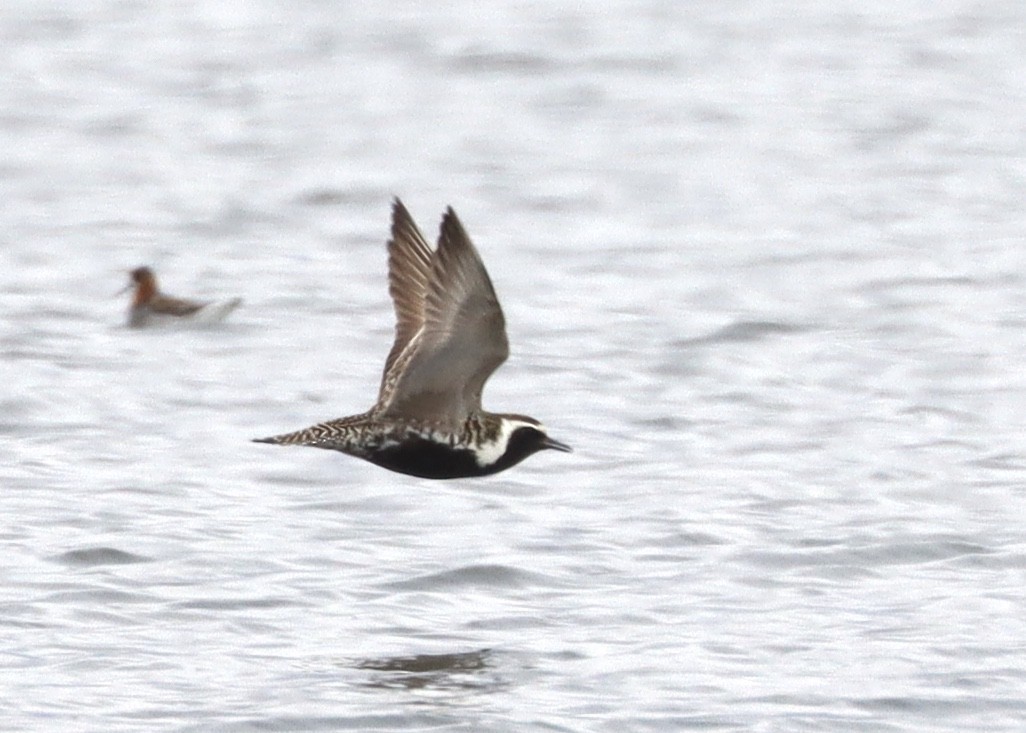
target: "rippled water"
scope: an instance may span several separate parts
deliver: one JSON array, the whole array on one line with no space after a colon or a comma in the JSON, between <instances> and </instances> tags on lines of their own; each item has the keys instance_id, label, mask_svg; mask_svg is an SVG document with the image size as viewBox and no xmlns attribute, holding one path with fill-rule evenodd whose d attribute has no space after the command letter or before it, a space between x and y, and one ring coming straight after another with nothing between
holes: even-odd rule
<instances>
[{"instance_id":1,"label":"rippled water","mask_svg":"<svg viewBox=\"0 0 1026 733\"><path fill-rule=\"evenodd\" d=\"M4 84L0 85L0 356L0 513L0 708L7 731L457 731L1019 731L1026 725L1026 451L1024 172L1026 5L1010 2L748 2L352 3L12 2L0 7ZM392 330L384 257L390 196L398 194L429 233L451 203L477 242L507 313L513 356L487 387L486 406L536 415L576 453L545 453L491 479L428 483L329 452L251 444L248 440L364 409L373 401ZM223 327L139 332L124 328L126 269L151 264L172 294L246 299Z\"/></svg>"}]
</instances>

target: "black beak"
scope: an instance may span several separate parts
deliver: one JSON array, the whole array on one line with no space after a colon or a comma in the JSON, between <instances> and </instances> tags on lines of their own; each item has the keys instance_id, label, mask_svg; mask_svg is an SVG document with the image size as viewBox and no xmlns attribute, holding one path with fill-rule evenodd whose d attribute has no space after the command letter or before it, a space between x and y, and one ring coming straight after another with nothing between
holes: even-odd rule
<instances>
[{"instance_id":1,"label":"black beak","mask_svg":"<svg viewBox=\"0 0 1026 733\"><path fill-rule=\"evenodd\" d=\"M566 444L546 436L544 440L540 443L543 449L551 449L563 452L572 452L572 448Z\"/></svg>"},{"instance_id":2,"label":"black beak","mask_svg":"<svg viewBox=\"0 0 1026 733\"><path fill-rule=\"evenodd\" d=\"M116 293L113 297L117 297L132 289L135 284L131 276L132 275L131 271L126 271L129 279L127 284Z\"/></svg>"}]
</instances>

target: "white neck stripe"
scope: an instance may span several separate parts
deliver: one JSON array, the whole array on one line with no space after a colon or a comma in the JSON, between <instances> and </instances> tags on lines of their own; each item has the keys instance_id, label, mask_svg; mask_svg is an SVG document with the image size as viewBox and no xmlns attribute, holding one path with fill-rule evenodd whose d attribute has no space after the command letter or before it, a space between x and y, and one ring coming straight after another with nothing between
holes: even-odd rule
<instances>
[{"instance_id":1,"label":"white neck stripe","mask_svg":"<svg viewBox=\"0 0 1026 733\"><path fill-rule=\"evenodd\" d=\"M529 427L542 430L538 425L517 420L511 420L503 418L501 422L498 434L493 442L486 443L475 450L475 460L479 467L486 468L501 459L506 452L510 438L517 429L523 427Z\"/></svg>"}]
</instances>

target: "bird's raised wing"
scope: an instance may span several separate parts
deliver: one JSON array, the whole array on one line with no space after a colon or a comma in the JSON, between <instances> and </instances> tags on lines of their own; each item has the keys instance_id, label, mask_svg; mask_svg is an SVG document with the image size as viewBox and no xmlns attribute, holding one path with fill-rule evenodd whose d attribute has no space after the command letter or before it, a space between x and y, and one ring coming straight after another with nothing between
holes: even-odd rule
<instances>
[{"instance_id":1,"label":"bird's raised wing","mask_svg":"<svg viewBox=\"0 0 1026 733\"><path fill-rule=\"evenodd\" d=\"M387 398L390 372L398 357L421 329L424 319L424 300L431 272L432 251L404 205L397 197L393 203L391 237L388 243L389 291L395 309L396 321L394 341L385 363L379 395L379 404Z\"/></svg>"},{"instance_id":2,"label":"bird's raised wing","mask_svg":"<svg viewBox=\"0 0 1026 733\"><path fill-rule=\"evenodd\" d=\"M449 208L443 217L437 249L432 256L429 276L423 298L423 324L406 346L392 358L391 368L384 381L393 384L386 398L377 407L382 413L436 422L460 422L471 412L480 409L482 390L487 379L508 357L509 350L503 314L487 272L475 248L453 210Z\"/></svg>"}]
</instances>

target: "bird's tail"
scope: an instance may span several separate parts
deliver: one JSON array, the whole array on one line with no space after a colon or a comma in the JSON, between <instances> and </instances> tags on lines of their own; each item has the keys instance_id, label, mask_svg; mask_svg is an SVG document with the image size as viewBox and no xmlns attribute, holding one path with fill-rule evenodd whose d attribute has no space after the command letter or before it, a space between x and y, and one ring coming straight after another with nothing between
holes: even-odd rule
<instances>
[{"instance_id":1,"label":"bird's tail","mask_svg":"<svg viewBox=\"0 0 1026 733\"><path fill-rule=\"evenodd\" d=\"M309 436L305 434L308 431L298 431L296 432L261 438L252 439L252 442L259 443L263 443L281 445L292 445L309 443Z\"/></svg>"}]
</instances>

